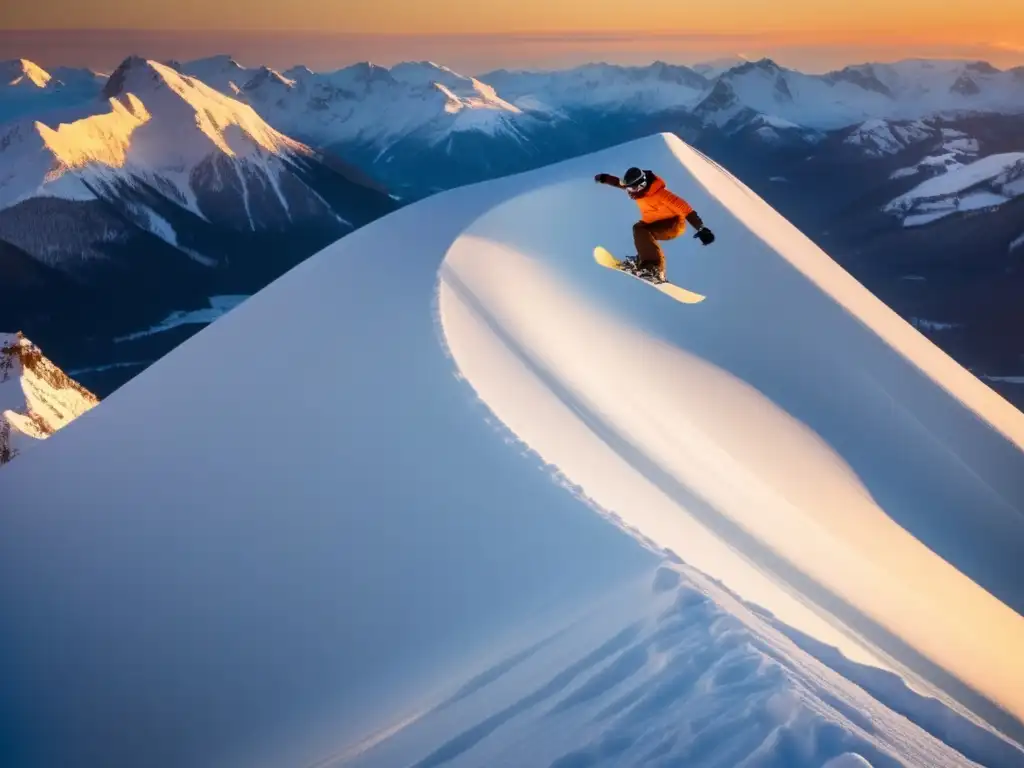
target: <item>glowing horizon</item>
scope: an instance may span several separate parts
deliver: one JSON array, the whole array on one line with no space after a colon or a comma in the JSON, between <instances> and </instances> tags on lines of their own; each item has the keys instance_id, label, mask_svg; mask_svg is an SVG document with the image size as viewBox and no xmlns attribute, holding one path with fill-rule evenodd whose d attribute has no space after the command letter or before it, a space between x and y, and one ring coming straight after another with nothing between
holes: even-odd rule
<instances>
[{"instance_id":1,"label":"glowing horizon","mask_svg":"<svg viewBox=\"0 0 1024 768\"><path fill-rule=\"evenodd\" d=\"M980 58L1002 67L1024 64L1024 1L990 0L980 3L936 3L932 0L863 0L825 5L818 0L787 0L766 5L762 0L719 0L712 11L670 0L647 0L640 9L616 0L590 0L582 14L577 0L436 0L430 4L405 0L347 0L341 3L324 3L320 0L291 0L285 7L276 0L223 0L219 4L193 0L156 4L110 0L51 0L45 3L19 3L8 10L0 24L2 49L21 48L15 36L41 32L122 35L127 38L149 35L176 36L179 47L163 46L154 56L194 58L188 35L220 37L222 48L204 48L208 53L233 51L225 42L249 35L268 35L275 66L309 62L310 55L325 66L337 66L357 60L392 61L426 57L469 70L512 65L566 65L598 60L629 64L662 59L684 63L731 54L772 57L792 67L821 70L863 61L908 58ZM331 36L352 44L357 51L329 50ZM276 36L307 41L290 49L269 39ZM384 42L374 56L373 39Z\"/></svg>"},{"instance_id":2,"label":"glowing horizon","mask_svg":"<svg viewBox=\"0 0 1024 768\"><path fill-rule=\"evenodd\" d=\"M485 5L472 0L442 0L430 4L399 0L352 0L328 5L317 0L291 0L284 11L277 0L229 0L214 4L193 0L156 4L108 0L51 0L47 3L21 3L7 10L3 29L67 28L150 29L213 29L293 31L315 30L353 34L431 34L444 33L557 32L674 30L705 34L747 31L756 33L806 31L818 34L849 29L876 32L929 30L929 34L983 34L996 41L1012 30L1017 43L1024 37L1024 5L1016 0L994 0L971 4L936 3L931 0L905 0L897 5L885 0L862 0L825 6L818 0L787 0L766 5L762 0L719 0L712 13L671 0L646 0L641 10L614 0L590 0L583 15L577 0L493 0Z\"/></svg>"},{"instance_id":3,"label":"glowing horizon","mask_svg":"<svg viewBox=\"0 0 1024 768\"><path fill-rule=\"evenodd\" d=\"M849 28L832 32L791 30L708 33L699 31L647 30L560 30L489 33L431 32L361 33L299 30L70 28L0 29L0 46L5 58L27 58L45 68L61 65L86 66L108 72L129 54L160 60L189 60L217 54L230 54L245 66L268 65L282 70L301 63L318 70L336 69L364 60L387 66L403 61L432 60L471 75L503 67L558 68L599 61L622 64L646 64L658 60L687 65L736 54L752 59L770 57L782 65L810 72L822 72L853 64L919 58L983 60L1003 69L1024 65L1024 43L1005 28L999 38L961 29L954 34L894 31L874 33Z\"/></svg>"}]
</instances>

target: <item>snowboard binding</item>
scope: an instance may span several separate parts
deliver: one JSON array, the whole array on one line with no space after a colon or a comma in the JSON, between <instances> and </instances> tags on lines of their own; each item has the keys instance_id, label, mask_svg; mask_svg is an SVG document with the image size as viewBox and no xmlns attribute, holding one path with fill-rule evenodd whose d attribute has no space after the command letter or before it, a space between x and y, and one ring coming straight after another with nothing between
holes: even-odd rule
<instances>
[{"instance_id":1,"label":"snowboard binding","mask_svg":"<svg viewBox=\"0 0 1024 768\"><path fill-rule=\"evenodd\" d=\"M653 268L641 266L635 256L622 261L619 268L623 271L629 272L641 279L654 284L659 284L667 282L663 273L660 273Z\"/></svg>"}]
</instances>

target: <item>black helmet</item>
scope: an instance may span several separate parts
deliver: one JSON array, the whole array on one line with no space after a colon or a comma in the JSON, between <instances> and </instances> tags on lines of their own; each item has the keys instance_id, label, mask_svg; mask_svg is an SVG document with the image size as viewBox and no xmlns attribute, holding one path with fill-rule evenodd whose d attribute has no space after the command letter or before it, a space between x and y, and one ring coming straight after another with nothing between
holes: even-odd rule
<instances>
[{"instance_id":1,"label":"black helmet","mask_svg":"<svg viewBox=\"0 0 1024 768\"><path fill-rule=\"evenodd\" d=\"M632 191L638 191L643 189L647 184L647 174L639 168L635 167L630 167L623 176L623 186Z\"/></svg>"}]
</instances>

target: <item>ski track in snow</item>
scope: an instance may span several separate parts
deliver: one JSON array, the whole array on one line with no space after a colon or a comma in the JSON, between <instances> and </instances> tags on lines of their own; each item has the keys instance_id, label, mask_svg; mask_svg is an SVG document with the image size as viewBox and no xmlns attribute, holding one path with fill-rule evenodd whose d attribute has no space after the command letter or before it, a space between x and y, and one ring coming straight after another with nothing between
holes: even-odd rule
<instances>
[{"instance_id":1,"label":"ski track in snow","mask_svg":"<svg viewBox=\"0 0 1024 768\"><path fill-rule=\"evenodd\" d=\"M0 475L0 584L26 585L17 594L1 591L0 673L19 708L9 746L26 768L79 763L85 753L110 766L138 761L138 741L116 737L127 720L147 739L150 768L312 764L590 767L620 765L807 767L1021 765L1024 704L1024 589L1018 564L1024 541L1024 417L856 283L805 237L721 167L673 137L661 135L534 171L438 194L358 229L225 314ZM622 194L593 184L595 169L633 164L658 168L719 235L707 250L685 236L667 246L669 278L709 297L690 308L592 263L594 245L625 253L636 208ZM401 269L380 270L367 251L404 257Z\"/></svg>"}]
</instances>

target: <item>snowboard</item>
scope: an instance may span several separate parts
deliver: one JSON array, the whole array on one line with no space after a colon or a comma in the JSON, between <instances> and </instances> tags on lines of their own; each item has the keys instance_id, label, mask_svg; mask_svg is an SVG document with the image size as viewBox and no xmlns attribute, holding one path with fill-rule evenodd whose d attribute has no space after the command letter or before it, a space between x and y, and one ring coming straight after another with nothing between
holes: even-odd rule
<instances>
[{"instance_id":1,"label":"snowboard","mask_svg":"<svg viewBox=\"0 0 1024 768\"><path fill-rule=\"evenodd\" d=\"M618 259L605 248L599 246L594 249L594 259L601 266L621 272L655 288L678 301L685 304L695 304L703 301L706 297L700 294L685 289L670 282L656 283L638 276L629 271L621 269L622 261Z\"/></svg>"}]
</instances>

